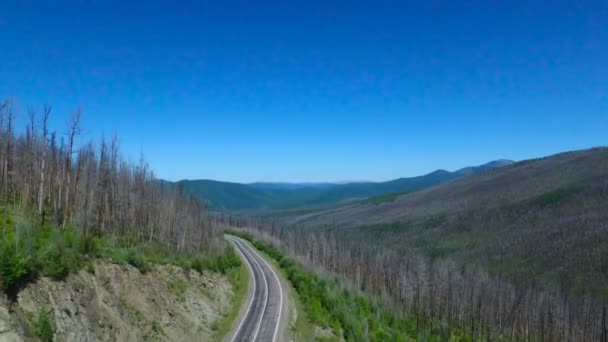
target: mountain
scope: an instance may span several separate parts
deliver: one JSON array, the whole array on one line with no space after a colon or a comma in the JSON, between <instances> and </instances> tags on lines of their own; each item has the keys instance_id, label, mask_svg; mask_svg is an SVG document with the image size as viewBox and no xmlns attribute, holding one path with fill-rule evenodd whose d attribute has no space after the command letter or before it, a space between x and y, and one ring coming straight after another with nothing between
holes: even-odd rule
<instances>
[{"instance_id":1,"label":"mountain","mask_svg":"<svg viewBox=\"0 0 608 342\"><path fill-rule=\"evenodd\" d=\"M340 205L329 210L320 210L313 213L295 213L282 219L311 231L317 229L331 229L366 243L376 243L400 253L418 253L433 258L448 258L458 262L478 264L489 271L516 282L534 280L541 284L565 289L577 295L588 295L608 301L608 191L608 148L595 148L587 150L563 153L543 158L511 163L486 164L489 170L482 172L485 168L460 170L462 174L473 174L415 192Z\"/></svg>"},{"instance_id":2,"label":"mountain","mask_svg":"<svg viewBox=\"0 0 608 342\"><path fill-rule=\"evenodd\" d=\"M249 186L259 189L270 190L268 189L281 190L295 190L309 188L328 188L332 187L336 185L336 183L296 183L274 182L255 182L253 183L248 183Z\"/></svg>"},{"instance_id":3,"label":"mountain","mask_svg":"<svg viewBox=\"0 0 608 342\"><path fill-rule=\"evenodd\" d=\"M513 162L506 160L500 160L473 167L469 167L452 172L442 170L438 170L422 176L406 178L401 178L385 182L320 183L283 183L261 182L247 184L216 181L212 180L183 180L172 184L176 184L196 197L201 199L217 210L236 211L268 210L285 209L306 206L313 206L326 205L389 194L415 191L473 174L508 165Z\"/></svg>"}]
</instances>

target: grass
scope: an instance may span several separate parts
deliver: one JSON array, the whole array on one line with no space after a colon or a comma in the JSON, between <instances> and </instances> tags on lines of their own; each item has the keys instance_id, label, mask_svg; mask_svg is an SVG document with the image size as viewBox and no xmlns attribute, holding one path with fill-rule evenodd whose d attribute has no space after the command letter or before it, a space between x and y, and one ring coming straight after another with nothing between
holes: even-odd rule
<instances>
[{"instance_id":1,"label":"grass","mask_svg":"<svg viewBox=\"0 0 608 342\"><path fill-rule=\"evenodd\" d=\"M532 202L533 204L541 206L547 206L558 203L567 198L583 190L582 187L570 187L566 188L562 188L542 194L533 199Z\"/></svg>"},{"instance_id":2,"label":"grass","mask_svg":"<svg viewBox=\"0 0 608 342\"><path fill-rule=\"evenodd\" d=\"M232 286L233 294L231 301L231 309L218 321L214 322L215 340L220 341L228 334L239 314L241 306L246 296L249 284L249 275L247 269L243 263L238 267L231 269L227 274L229 280Z\"/></svg>"},{"instance_id":3,"label":"grass","mask_svg":"<svg viewBox=\"0 0 608 342\"><path fill-rule=\"evenodd\" d=\"M432 258L439 258L447 256L452 253L467 249L468 248L473 248L484 237L483 233L465 232L461 232L459 233L455 233L444 235L428 250L427 255Z\"/></svg>"},{"instance_id":4,"label":"grass","mask_svg":"<svg viewBox=\"0 0 608 342\"><path fill-rule=\"evenodd\" d=\"M170 281L168 285L169 292L171 293L180 299L180 300L184 298L184 295L188 288L188 285L184 280L180 279L176 279L171 281Z\"/></svg>"},{"instance_id":5,"label":"grass","mask_svg":"<svg viewBox=\"0 0 608 342\"><path fill-rule=\"evenodd\" d=\"M52 325L51 320L47 311L44 307L39 312L32 325L34 333L42 342L52 342L54 338L54 329Z\"/></svg>"},{"instance_id":6,"label":"grass","mask_svg":"<svg viewBox=\"0 0 608 342\"><path fill-rule=\"evenodd\" d=\"M163 336L165 336L165 333L163 328L161 324L158 320L154 320L152 323L152 331L158 335Z\"/></svg>"},{"instance_id":7,"label":"grass","mask_svg":"<svg viewBox=\"0 0 608 342\"><path fill-rule=\"evenodd\" d=\"M413 191L402 191L400 192L393 192L381 195L375 196L370 197L361 201L360 203L363 204L367 204L376 205L381 204L387 202L392 202L398 197L411 192Z\"/></svg>"},{"instance_id":8,"label":"grass","mask_svg":"<svg viewBox=\"0 0 608 342\"><path fill-rule=\"evenodd\" d=\"M451 341L464 341L468 339L451 332L439 331L441 324L433 324L434 329L416 329L415 319L400 317L376 304L366 295L346 289L335 279L328 280L309 270L299 263L285 256L277 249L271 245L254 239L251 235L231 232L248 240L258 249L274 259L286 275L290 283L295 290L308 320L313 324L333 332L333 336L327 336L321 340L336 341L343 339L347 341L404 341L421 339L429 341L438 341L447 339Z\"/></svg>"},{"instance_id":9,"label":"grass","mask_svg":"<svg viewBox=\"0 0 608 342\"><path fill-rule=\"evenodd\" d=\"M233 248L229 247L222 250L210 250L198 253L175 252L167 244L157 241L142 243L134 243L126 236L107 237L103 236L83 237L82 230L70 225L62 228L48 224L41 226L34 222L33 215L12 208L0 207L0 217L8 219L0 221L0 289L13 300L22 286L40 276L45 276L59 281L72 272L76 272L83 268L92 275L95 271L91 260L95 258L103 258L119 264L132 265L143 273L149 272L151 264L171 264L188 269L193 269L199 272L210 271L226 274L232 269L239 266L241 262Z\"/></svg>"}]
</instances>

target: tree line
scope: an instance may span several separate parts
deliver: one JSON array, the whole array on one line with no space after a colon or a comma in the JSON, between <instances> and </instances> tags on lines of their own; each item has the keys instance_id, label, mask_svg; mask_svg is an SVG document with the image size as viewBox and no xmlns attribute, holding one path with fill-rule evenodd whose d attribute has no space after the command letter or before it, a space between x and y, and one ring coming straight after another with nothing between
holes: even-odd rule
<instances>
[{"instance_id":1,"label":"tree line","mask_svg":"<svg viewBox=\"0 0 608 342\"><path fill-rule=\"evenodd\" d=\"M50 106L45 106L39 110L29 109L26 114L27 124L24 131L18 133L15 127L17 112L16 107L11 100L0 101L0 202L5 207L18 208L32 213L37 216L41 225L54 224L62 228L72 226L81 230L84 238L103 235L117 238L128 244L157 241L167 244L177 252L192 252L218 247L221 237L215 223L202 203L187 194L179 187L158 180L143 157L136 164L127 160L120 154L118 137L109 139L102 137L99 143L83 141L82 114L80 109L75 110L66 121L63 132L51 131L49 127L50 116L54 114ZM8 221L8 210L4 210L4 222Z\"/></svg>"},{"instance_id":2,"label":"tree line","mask_svg":"<svg viewBox=\"0 0 608 342\"><path fill-rule=\"evenodd\" d=\"M449 331L459 331L475 340L568 341L607 341L608 337L606 310L606 304L588 297L580 297L555 289L545 288L534 282L514 284L490 275L474 265L457 264L449 260L428 258L412 253L399 253L349 237L348 232L330 229L319 231L285 225L259 218L231 218L225 218L227 223L237 226L251 234L274 245L305 264L316 269L338 275L350 286L378 298L380 303L405 316L416 318L416 330L423 321L438 325Z\"/></svg>"}]
</instances>

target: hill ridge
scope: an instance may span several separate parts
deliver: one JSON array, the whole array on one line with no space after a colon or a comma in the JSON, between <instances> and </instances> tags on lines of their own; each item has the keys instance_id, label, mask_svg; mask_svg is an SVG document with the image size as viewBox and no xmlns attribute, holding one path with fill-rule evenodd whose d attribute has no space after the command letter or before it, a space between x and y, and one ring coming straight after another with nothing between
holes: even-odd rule
<instances>
[{"instance_id":1,"label":"hill ridge","mask_svg":"<svg viewBox=\"0 0 608 342\"><path fill-rule=\"evenodd\" d=\"M330 182L293 183L285 182L262 182L242 183L205 179L186 179L174 182L165 181L169 184L180 185L188 192L194 196L205 201L208 205L217 210L232 211L254 211L274 209L285 209L306 206L331 205L340 202L366 198L390 193L414 191L462 177L511 164L512 160L498 159L481 165L462 168L454 171L439 169L420 176L398 178L386 181L378 182L367 181L361 182L334 183Z\"/></svg>"}]
</instances>

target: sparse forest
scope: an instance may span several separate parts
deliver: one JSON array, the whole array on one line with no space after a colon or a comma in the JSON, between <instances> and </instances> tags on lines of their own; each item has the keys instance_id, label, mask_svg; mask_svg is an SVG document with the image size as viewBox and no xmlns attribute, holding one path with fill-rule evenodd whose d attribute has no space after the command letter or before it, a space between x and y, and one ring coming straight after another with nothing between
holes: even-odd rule
<instances>
[{"instance_id":1,"label":"sparse forest","mask_svg":"<svg viewBox=\"0 0 608 342\"><path fill-rule=\"evenodd\" d=\"M606 317L606 305L592 298L575 296L563 291L548 290L533 282L513 284L489 275L479 267L457 264L448 260L430 259L412 254L399 254L373 244L365 244L341 232L331 231L313 232L308 229L283 226L269 221L241 218L230 221L257 238L271 244L308 266L327 275L337 275L353 289L362 291L403 317L414 319L415 323L410 329L434 331L436 335L447 337L457 334L475 340L575 341L606 341L608 335Z\"/></svg>"},{"instance_id":2,"label":"sparse forest","mask_svg":"<svg viewBox=\"0 0 608 342\"><path fill-rule=\"evenodd\" d=\"M231 249L226 253L224 242L211 216L205 209L201 202L185 194L179 187L167 185L156 179L143 158L135 164L128 161L120 154L118 137L102 138L99 143L88 142L83 134L80 109L76 110L67 120L63 131L50 131L49 124L50 115L58 115L48 106L19 114L11 101L1 101L0 109L0 280L6 293L15 292L21 284L39 273L57 277L64 276L71 269L82 266L89 257L101 256L130 263L145 271L147 261L174 262L190 267L223 270L240 261ZM15 127L17 115L27 116L27 125L23 131Z\"/></svg>"}]
</instances>

